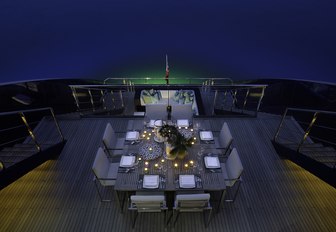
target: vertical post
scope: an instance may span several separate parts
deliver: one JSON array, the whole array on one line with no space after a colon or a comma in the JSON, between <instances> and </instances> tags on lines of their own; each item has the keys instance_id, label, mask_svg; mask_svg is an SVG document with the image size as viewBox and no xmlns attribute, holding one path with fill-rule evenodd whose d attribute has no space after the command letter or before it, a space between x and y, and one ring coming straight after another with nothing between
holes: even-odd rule
<instances>
[{"instance_id":1,"label":"vertical post","mask_svg":"<svg viewBox=\"0 0 336 232\"><path fill-rule=\"evenodd\" d=\"M124 107L124 102L122 92L122 90L119 90L120 97L121 101L121 105L123 109Z\"/></svg>"},{"instance_id":2,"label":"vertical post","mask_svg":"<svg viewBox=\"0 0 336 232\"><path fill-rule=\"evenodd\" d=\"M63 141L64 141L64 137L61 131L60 127L56 118L54 112L52 108L50 108L50 111L54 120L56 127L59 133L62 140Z\"/></svg>"},{"instance_id":3,"label":"vertical post","mask_svg":"<svg viewBox=\"0 0 336 232\"><path fill-rule=\"evenodd\" d=\"M90 97L90 101L92 106L92 110L95 111L94 103L91 91L89 88L88 91Z\"/></svg>"},{"instance_id":4,"label":"vertical post","mask_svg":"<svg viewBox=\"0 0 336 232\"><path fill-rule=\"evenodd\" d=\"M34 142L36 147L39 152L41 151L41 148L37 141L35 136L28 123L23 112L20 112L19 114L28 131L29 134Z\"/></svg>"},{"instance_id":5,"label":"vertical post","mask_svg":"<svg viewBox=\"0 0 336 232\"><path fill-rule=\"evenodd\" d=\"M297 152L299 152L301 147L308 136L314 124L317 119L317 117L319 113L320 112L315 112L311 122L310 123L308 127L305 132L304 136L299 144L298 149L297 147Z\"/></svg>"},{"instance_id":6,"label":"vertical post","mask_svg":"<svg viewBox=\"0 0 336 232\"><path fill-rule=\"evenodd\" d=\"M231 107L231 111L232 111L234 106L236 105L237 101L236 94L237 96L237 89L235 89L233 93L233 98Z\"/></svg>"},{"instance_id":7,"label":"vertical post","mask_svg":"<svg viewBox=\"0 0 336 232\"><path fill-rule=\"evenodd\" d=\"M280 123L277 130L275 135L273 139L274 141L275 143L277 138L279 134L279 133L284 121L286 115L288 111L288 109L287 107L284 113Z\"/></svg>"},{"instance_id":8,"label":"vertical post","mask_svg":"<svg viewBox=\"0 0 336 232\"><path fill-rule=\"evenodd\" d=\"M216 88L215 93L215 94L213 102L212 111L212 115L216 114L215 113L215 107L218 93L218 91Z\"/></svg>"},{"instance_id":9,"label":"vertical post","mask_svg":"<svg viewBox=\"0 0 336 232\"><path fill-rule=\"evenodd\" d=\"M102 90L100 90L102 100L103 104L104 111L105 110L106 110L107 107L106 106L104 96L104 91Z\"/></svg>"},{"instance_id":10,"label":"vertical post","mask_svg":"<svg viewBox=\"0 0 336 232\"><path fill-rule=\"evenodd\" d=\"M79 100L78 102L77 94L75 88L76 87L71 87L72 91L72 94L75 100L75 101L78 111L80 111Z\"/></svg>"},{"instance_id":11,"label":"vertical post","mask_svg":"<svg viewBox=\"0 0 336 232\"><path fill-rule=\"evenodd\" d=\"M262 90L261 95L259 99L255 114L256 117L257 115L258 114L261 103L262 100L264 95L265 89L267 87L262 87Z\"/></svg>"},{"instance_id":12,"label":"vertical post","mask_svg":"<svg viewBox=\"0 0 336 232\"><path fill-rule=\"evenodd\" d=\"M114 95L113 90L110 91L111 95L111 98L113 106L112 108L115 109L116 108L115 103Z\"/></svg>"},{"instance_id":13,"label":"vertical post","mask_svg":"<svg viewBox=\"0 0 336 232\"><path fill-rule=\"evenodd\" d=\"M249 95L250 89L247 89L247 90L244 101L242 109L241 113L242 111L242 114L244 110L247 103L247 100Z\"/></svg>"}]
</instances>

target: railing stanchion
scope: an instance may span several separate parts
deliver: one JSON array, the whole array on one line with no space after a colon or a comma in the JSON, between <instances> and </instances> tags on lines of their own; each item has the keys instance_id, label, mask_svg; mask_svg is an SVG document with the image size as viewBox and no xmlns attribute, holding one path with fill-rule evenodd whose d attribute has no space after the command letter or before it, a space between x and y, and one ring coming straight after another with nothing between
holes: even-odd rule
<instances>
[{"instance_id":1,"label":"railing stanchion","mask_svg":"<svg viewBox=\"0 0 336 232\"><path fill-rule=\"evenodd\" d=\"M64 141L64 137L62 133L58 122L55 116L54 112L52 108L50 108L50 111L54 120L56 127L59 133L62 140L63 141Z\"/></svg>"},{"instance_id":2,"label":"railing stanchion","mask_svg":"<svg viewBox=\"0 0 336 232\"><path fill-rule=\"evenodd\" d=\"M273 139L274 141L275 142L279 134L281 128L283 124L283 123L288 111L288 109L287 107L283 115L280 123L277 130L275 135Z\"/></svg>"},{"instance_id":3,"label":"railing stanchion","mask_svg":"<svg viewBox=\"0 0 336 232\"><path fill-rule=\"evenodd\" d=\"M19 114L28 131L28 132L32 139L35 144L36 147L39 152L41 151L41 148L36 139L36 137L29 125L23 112L19 112Z\"/></svg>"},{"instance_id":4,"label":"railing stanchion","mask_svg":"<svg viewBox=\"0 0 336 232\"><path fill-rule=\"evenodd\" d=\"M297 151L298 152L299 152L301 147L308 136L313 126L317 119L317 117L319 113L320 112L315 112L313 117L309 125L304 134L304 136L298 146Z\"/></svg>"}]
</instances>

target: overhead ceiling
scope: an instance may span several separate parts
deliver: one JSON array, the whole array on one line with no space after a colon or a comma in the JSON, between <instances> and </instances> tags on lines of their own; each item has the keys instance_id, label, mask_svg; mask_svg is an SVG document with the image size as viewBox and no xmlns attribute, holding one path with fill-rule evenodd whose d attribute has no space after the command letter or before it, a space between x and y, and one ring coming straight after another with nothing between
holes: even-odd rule
<instances>
[{"instance_id":1,"label":"overhead ceiling","mask_svg":"<svg viewBox=\"0 0 336 232\"><path fill-rule=\"evenodd\" d=\"M163 77L165 73L165 53L169 56L170 75L177 78L192 77L229 77L233 79L280 78L316 80L335 83L336 65L336 18L334 13L335 3L330 0L284 0L280 1L258 0L215 0L211 1L187 0L154 1L150 0L137 1L133 0L52 0L48 1L36 0L27 1L21 0L1 0L0 5L0 77L1 83L35 79L68 78L78 78L103 79L107 77Z\"/></svg>"}]
</instances>

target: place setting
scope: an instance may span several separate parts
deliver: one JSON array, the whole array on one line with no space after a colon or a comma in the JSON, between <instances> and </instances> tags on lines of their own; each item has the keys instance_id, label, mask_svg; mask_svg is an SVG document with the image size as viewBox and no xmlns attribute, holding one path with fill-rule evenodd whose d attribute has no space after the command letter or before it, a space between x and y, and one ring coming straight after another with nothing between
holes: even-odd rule
<instances>
[{"instance_id":1,"label":"place setting","mask_svg":"<svg viewBox=\"0 0 336 232\"><path fill-rule=\"evenodd\" d=\"M135 145L141 142L140 133L139 131L129 131L126 133L125 144L126 145Z\"/></svg>"},{"instance_id":2,"label":"place setting","mask_svg":"<svg viewBox=\"0 0 336 232\"><path fill-rule=\"evenodd\" d=\"M139 175L138 185L138 189L165 189L166 178L162 175L152 175L148 174L142 175L143 174Z\"/></svg>"},{"instance_id":3,"label":"place setting","mask_svg":"<svg viewBox=\"0 0 336 232\"><path fill-rule=\"evenodd\" d=\"M137 166L139 161L139 159L138 161L135 153L130 153L129 155L125 155L121 156L118 172L121 173L131 173L135 171L136 164Z\"/></svg>"},{"instance_id":4,"label":"place setting","mask_svg":"<svg viewBox=\"0 0 336 232\"><path fill-rule=\"evenodd\" d=\"M218 155L210 153L205 155L204 156L204 161L205 169L207 172L218 173L222 172L222 171L219 158Z\"/></svg>"},{"instance_id":5,"label":"place setting","mask_svg":"<svg viewBox=\"0 0 336 232\"><path fill-rule=\"evenodd\" d=\"M191 174L179 174L181 175L176 175L175 180L175 188L178 189L201 189L203 188L202 181L201 177L197 175Z\"/></svg>"},{"instance_id":6,"label":"place setting","mask_svg":"<svg viewBox=\"0 0 336 232\"><path fill-rule=\"evenodd\" d=\"M206 144L213 144L215 143L214 138L212 131L201 131L199 132L200 138L201 143Z\"/></svg>"}]
</instances>

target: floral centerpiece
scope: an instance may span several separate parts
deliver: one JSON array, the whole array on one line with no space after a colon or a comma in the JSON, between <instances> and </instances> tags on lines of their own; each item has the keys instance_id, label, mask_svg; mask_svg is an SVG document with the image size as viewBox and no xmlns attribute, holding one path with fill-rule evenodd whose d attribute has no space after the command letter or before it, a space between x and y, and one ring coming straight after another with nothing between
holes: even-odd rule
<instances>
[{"instance_id":1,"label":"floral centerpiece","mask_svg":"<svg viewBox=\"0 0 336 232\"><path fill-rule=\"evenodd\" d=\"M189 138L189 139L185 138L174 125L163 125L159 131L160 135L165 138L166 142L170 145L168 145L169 149L166 149L167 156L171 159L175 159L177 157L182 160L187 154L187 147L190 147L192 144L193 138Z\"/></svg>"}]
</instances>

